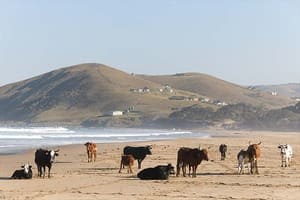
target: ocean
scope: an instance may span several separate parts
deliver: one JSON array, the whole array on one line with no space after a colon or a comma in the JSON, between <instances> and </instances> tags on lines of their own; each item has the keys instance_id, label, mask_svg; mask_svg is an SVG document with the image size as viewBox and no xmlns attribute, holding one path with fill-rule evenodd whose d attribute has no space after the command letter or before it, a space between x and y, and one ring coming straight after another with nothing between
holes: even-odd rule
<instances>
[{"instance_id":1,"label":"ocean","mask_svg":"<svg viewBox=\"0 0 300 200\"><path fill-rule=\"evenodd\" d=\"M57 146L73 144L83 144L88 141L99 143L127 142L142 141L161 140L181 138L204 137L209 137L209 134L194 131L172 130L141 129L135 129L129 128L123 129L111 128L113 129L103 128L88 128L66 127L0 127L0 154L13 154L22 152L25 150L35 148L50 148L53 146Z\"/></svg>"}]
</instances>

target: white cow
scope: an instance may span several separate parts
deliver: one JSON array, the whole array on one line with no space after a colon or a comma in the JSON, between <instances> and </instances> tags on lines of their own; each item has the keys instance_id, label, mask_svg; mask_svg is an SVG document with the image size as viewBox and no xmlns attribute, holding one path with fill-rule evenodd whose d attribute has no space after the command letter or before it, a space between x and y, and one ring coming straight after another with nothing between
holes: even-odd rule
<instances>
[{"instance_id":1,"label":"white cow","mask_svg":"<svg viewBox=\"0 0 300 200\"><path fill-rule=\"evenodd\" d=\"M292 155L293 153L291 145L287 144L280 144L278 147L280 150L282 160L282 164L281 167L285 166L286 167L290 166L291 161L292 159Z\"/></svg>"}]
</instances>

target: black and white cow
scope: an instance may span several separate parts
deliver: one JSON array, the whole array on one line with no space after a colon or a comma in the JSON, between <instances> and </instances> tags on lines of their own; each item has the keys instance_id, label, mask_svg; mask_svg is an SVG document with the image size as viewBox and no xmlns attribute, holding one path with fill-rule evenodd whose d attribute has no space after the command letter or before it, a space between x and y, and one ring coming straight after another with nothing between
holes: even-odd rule
<instances>
[{"instance_id":1,"label":"black and white cow","mask_svg":"<svg viewBox=\"0 0 300 200\"><path fill-rule=\"evenodd\" d=\"M281 167L289 167L291 163L293 152L291 145L287 144L281 144L277 147L280 149L281 159L282 157L282 162Z\"/></svg>"},{"instance_id":2,"label":"black and white cow","mask_svg":"<svg viewBox=\"0 0 300 200\"><path fill-rule=\"evenodd\" d=\"M175 173L174 171L174 167L170 164L166 165L160 165L153 168L148 168L144 169L137 174L138 178L142 179L143 180L166 180L168 179L170 174Z\"/></svg>"},{"instance_id":3,"label":"black and white cow","mask_svg":"<svg viewBox=\"0 0 300 200\"><path fill-rule=\"evenodd\" d=\"M127 147L124 147L123 151L124 155L131 155L135 158L134 159L138 161L138 169L141 169L141 164L143 160L144 160L147 155L151 155L152 154L151 150L152 148L151 146L135 147L129 146L125 146Z\"/></svg>"},{"instance_id":4,"label":"black and white cow","mask_svg":"<svg viewBox=\"0 0 300 200\"><path fill-rule=\"evenodd\" d=\"M19 170L15 170L12 176L10 177L13 179L31 179L32 177L32 166L28 164L26 164L20 167L23 168Z\"/></svg>"},{"instance_id":5,"label":"black and white cow","mask_svg":"<svg viewBox=\"0 0 300 200\"><path fill-rule=\"evenodd\" d=\"M38 176L41 177L43 176L43 178L45 177L46 167L47 165L48 169L48 178L50 178L50 172L51 168L56 156L60 155L57 152L60 150L53 150L37 149L35 153L35 162L37 166L38 172Z\"/></svg>"}]
</instances>

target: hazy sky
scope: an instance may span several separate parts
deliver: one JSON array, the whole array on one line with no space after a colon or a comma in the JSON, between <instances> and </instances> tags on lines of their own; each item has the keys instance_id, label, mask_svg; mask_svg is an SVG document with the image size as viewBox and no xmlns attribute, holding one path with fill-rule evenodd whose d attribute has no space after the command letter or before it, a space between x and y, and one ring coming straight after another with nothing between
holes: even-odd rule
<instances>
[{"instance_id":1,"label":"hazy sky","mask_svg":"<svg viewBox=\"0 0 300 200\"><path fill-rule=\"evenodd\" d=\"M197 0L102 0L34 0L0 0L0 85L24 79L65 66L87 62L103 63L127 72L150 74L172 74L182 72L197 72L206 73L236 83L245 85L256 84L272 84L294 82L300 82L300 1L276 0L209 0L205 1Z\"/></svg>"}]
</instances>

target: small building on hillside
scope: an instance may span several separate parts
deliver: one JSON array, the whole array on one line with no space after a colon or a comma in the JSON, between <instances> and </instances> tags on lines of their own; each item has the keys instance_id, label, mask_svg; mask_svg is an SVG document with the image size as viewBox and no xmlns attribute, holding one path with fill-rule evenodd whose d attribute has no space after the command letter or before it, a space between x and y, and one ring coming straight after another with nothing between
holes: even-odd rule
<instances>
[{"instance_id":1,"label":"small building on hillside","mask_svg":"<svg viewBox=\"0 0 300 200\"><path fill-rule=\"evenodd\" d=\"M105 114L108 116L119 116L123 115L123 111L111 111Z\"/></svg>"}]
</instances>

